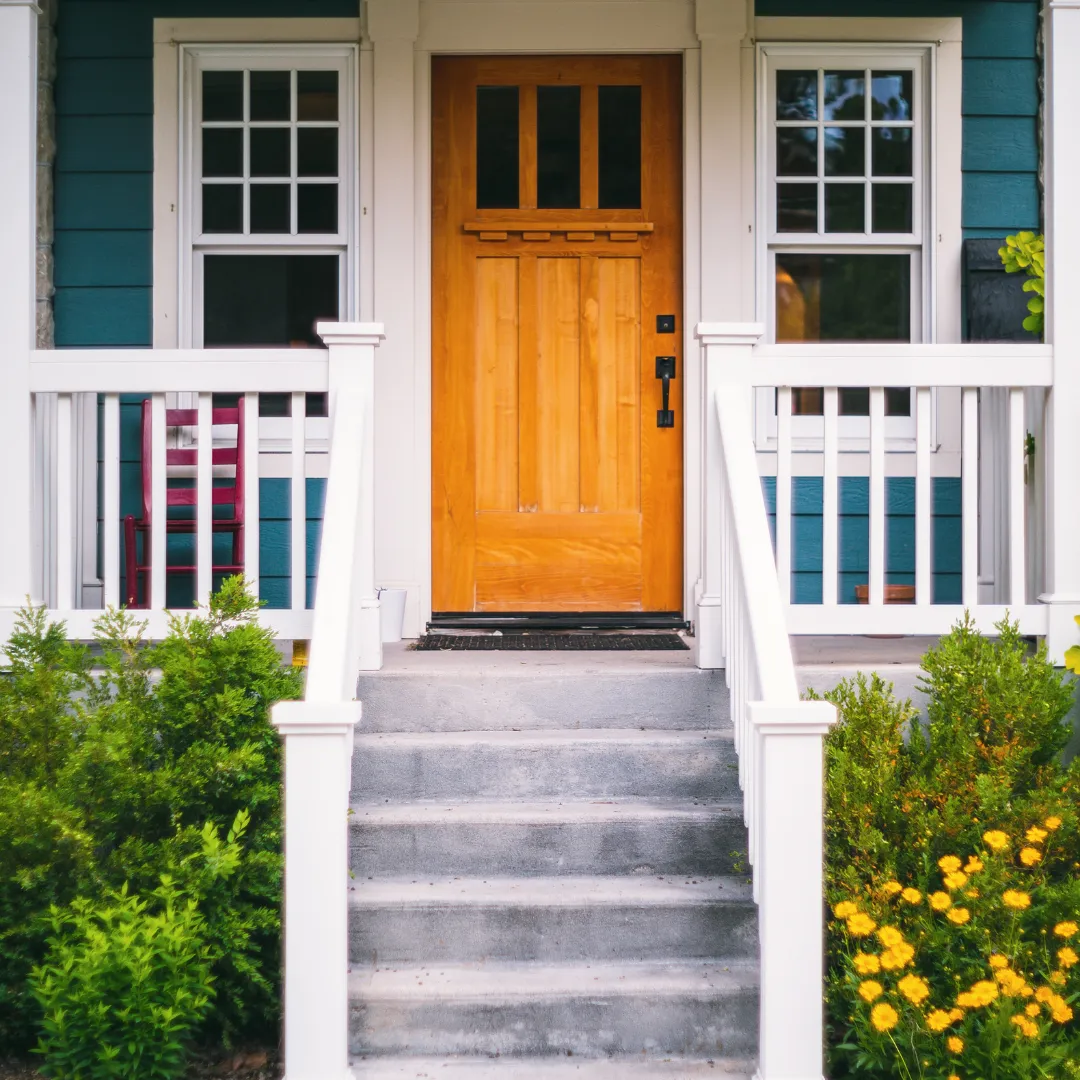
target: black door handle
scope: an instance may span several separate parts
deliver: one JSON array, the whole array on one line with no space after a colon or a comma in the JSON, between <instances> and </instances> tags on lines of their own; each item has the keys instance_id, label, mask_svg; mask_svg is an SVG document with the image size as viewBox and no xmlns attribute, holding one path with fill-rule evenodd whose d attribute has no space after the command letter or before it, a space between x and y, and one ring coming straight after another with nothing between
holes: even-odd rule
<instances>
[{"instance_id":1,"label":"black door handle","mask_svg":"<svg viewBox=\"0 0 1080 1080\"><path fill-rule=\"evenodd\" d=\"M674 411L669 408L670 381L676 376L676 358L672 356L656 356L656 378L662 380L662 409L657 411L657 428L673 428L675 423L674 416Z\"/></svg>"}]
</instances>

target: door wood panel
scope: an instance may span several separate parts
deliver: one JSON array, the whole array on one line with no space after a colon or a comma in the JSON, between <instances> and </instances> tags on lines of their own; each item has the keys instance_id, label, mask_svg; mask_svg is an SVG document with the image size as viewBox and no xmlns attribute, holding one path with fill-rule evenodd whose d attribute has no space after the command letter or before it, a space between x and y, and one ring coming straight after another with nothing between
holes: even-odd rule
<instances>
[{"instance_id":1,"label":"door wood panel","mask_svg":"<svg viewBox=\"0 0 1080 1080\"><path fill-rule=\"evenodd\" d=\"M436 58L433 62L433 611L679 611L682 591L682 334L656 334L656 315L673 313L681 322L681 60L675 56L588 58ZM477 94L485 87L517 87L517 207L477 206ZM561 165L537 138L537 87L580 86L579 144L580 205L538 208L537 172ZM601 170L612 166L605 154L598 102L607 86L640 86L641 206L600 208ZM662 388L655 376L655 355L676 355L677 375L670 389L675 428L656 428Z\"/></svg>"}]
</instances>

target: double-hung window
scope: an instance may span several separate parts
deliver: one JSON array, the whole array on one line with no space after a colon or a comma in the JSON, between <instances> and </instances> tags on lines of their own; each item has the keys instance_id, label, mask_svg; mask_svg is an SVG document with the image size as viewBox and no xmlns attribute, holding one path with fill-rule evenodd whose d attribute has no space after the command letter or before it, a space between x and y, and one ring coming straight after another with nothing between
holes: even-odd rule
<instances>
[{"instance_id":1,"label":"double-hung window","mask_svg":"<svg viewBox=\"0 0 1080 1080\"><path fill-rule=\"evenodd\" d=\"M762 45L760 51L761 96L759 102L760 221L764 227L759 296L770 340L777 343L847 342L918 342L928 340L929 233L931 218L929 143L930 63L927 47ZM866 388L844 388L837 395L842 435L865 435L867 418L870 394ZM913 435L912 402L908 388L886 390L887 434L894 439ZM794 435L813 436L821 424L798 420L822 415L823 389L807 387L793 390ZM880 374L886 382L892 373L875 371L868 359L867 384Z\"/></svg>"},{"instance_id":2,"label":"double-hung window","mask_svg":"<svg viewBox=\"0 0 1080 1080\"><path fill-rule=\"evenodd\" d=\"M199 347L294 347L318 345L317 321L355 318L355 155L355 47L346 45L306 46L207 46L186 46L183 51L182 195L181 248L183 290L181 343Z\"/></svg>"}]
</instances>

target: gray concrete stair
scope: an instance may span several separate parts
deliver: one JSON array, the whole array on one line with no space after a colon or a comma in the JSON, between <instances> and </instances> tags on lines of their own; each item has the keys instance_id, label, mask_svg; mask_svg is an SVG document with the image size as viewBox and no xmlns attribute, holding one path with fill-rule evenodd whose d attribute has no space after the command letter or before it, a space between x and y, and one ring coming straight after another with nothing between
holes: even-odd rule
<instances>
[{"instance_id":1,"label":"gray concrete stair","mask_svg":"<svg viewBox=\"0 0 1080 1080\"><path fill-rule=\"evenodd\" d=\"M506 1076L509 1080L600 1080L752 1075L757 1049L757 916L745 870L746 838L723 675L697 671L686 657L495 654L478 659L466 654L414 654L359 682L365 717L356 735L352 779L350 917L350 1046L357 1078Z\"/></svg>"}]
</instances>

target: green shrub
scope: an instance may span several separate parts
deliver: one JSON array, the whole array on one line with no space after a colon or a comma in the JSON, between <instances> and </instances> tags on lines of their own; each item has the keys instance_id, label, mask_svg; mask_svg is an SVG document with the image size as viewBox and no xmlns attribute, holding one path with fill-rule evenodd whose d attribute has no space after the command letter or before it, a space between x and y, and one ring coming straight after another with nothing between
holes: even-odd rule
<instances>
[{"instance_id":1,"label":"green shrub","mask_svg":"<svg viewBox=\"0 0 1080 1080\"><path fill-rule=\"evenodd\" d=\"M829 927L827 993L832 1077L907 1078L1060 1076L1067 1057L1080 1058L1080 1032L1071 1008L1080 998L1079 967L1056 959L1055 945L1072 949L1077 943L1054 939L1054 926L1070 926L1080 908L1077 854L1080 817L1080 765L1062 766L1059 755L1070 734L1065 722L1073 693L1041 649L1033 654L1012 624L1000 623L996 639L983 638L966 619L923 658L922 687L927 696L926 720L877 676L846 681L826 696L836 704L841 718L826 740L826 880L829 905L841 913ZM1044 1007L1036 1019L1023 1011L1034 1002L1006 993L988 959L998 951L1033 994L1054 994L1061 1007ZM982 1006L964 1006L958 998L981 980L1001 991ZM897 932L912 949L904 963L879 963ZM1010 890L1029 897L1028 907L1011 909L1003 897ZM947 1040L968 1047L964 1060L948 1051ZM948 876L955 860L962 864L959 876ZM939 894L935 910L926 903L931 892ZM868 922L849 924L854 910ZM956 1013L943 1027L942 1013Z\"/></svg>"},{"instance_id":2,"label":"green shrub","mask_svg":"<svg viewBox=\"0 0 1080 1080\"><path fill-rule=\"evenodd\" d=\"M0 677L0 830L15 841L0 845L0 1045L17 1049L31 1045L40 1010L27 985L30 968L44 958L48 931L44 917L52 906L65 907L77 898L101 903L127 883L133 895L150 896L164 873L200 900L201 932L210 955L218 998L200 1025L202 1039L274 1035L278 1022L282 848L280 747L268 715L273 702L300 696L300 674L283 666L269 631L256 622L257 605L238 578L227 580L206 611L172 619L167 639L151 646L142 641L143 627L127 612L106 612L95 627L101 654L91 661L86 649L66 643L63 625L47 625L43 611L25 612L7 649L12 664ZM202 854L204 824L227 830L242 810L250 813L243 858L231 875L208 877Z\"/></svg>"}]
</instances>

